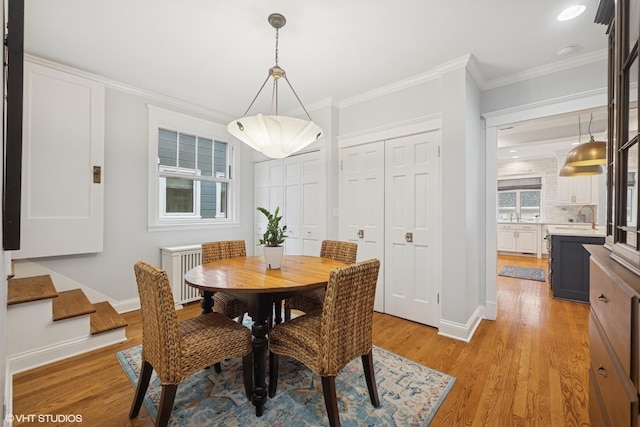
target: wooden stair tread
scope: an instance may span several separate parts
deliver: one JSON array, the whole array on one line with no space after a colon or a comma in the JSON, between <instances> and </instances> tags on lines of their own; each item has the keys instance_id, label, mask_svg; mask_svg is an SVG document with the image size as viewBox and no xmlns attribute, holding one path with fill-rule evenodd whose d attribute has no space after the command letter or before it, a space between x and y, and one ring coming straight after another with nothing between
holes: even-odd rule
<instances>
[{"instance_id":1,"label":"wooden stair tread","mask_svg":"<svg viewBox=\"0 0 640 427\"><path fill-rule=\"evenodd\" d=\"M53 320L55 321L90 314L96 311L94 307L81 289L75 289L73 290L58 292L58 298L55 298L52 302Z\"/></svg>"},{"instance_id":2,"label":"wooden stair tread","mask_svg":"<svg viewBox=\"0 0 640 427\"><path fill-rule=\"evenodd\" d=\"M19 278L13 278L8 281L8 286L7 305L11 305L28 302L53 298L57 298L58 294L49 275L36 276Z\"/></svg>"},{"instance_id":3,"label":"wooden stair tread","mask_svg":"<svg viewBox=\"0 0 640 427\"><path fill-rule=\"evenodd\" d=\"M109 302L94 303L95 312L91 314L90 318L91 334L93 335L128 326L125 319L113 308Z\"/></svg>"}]
</instances>

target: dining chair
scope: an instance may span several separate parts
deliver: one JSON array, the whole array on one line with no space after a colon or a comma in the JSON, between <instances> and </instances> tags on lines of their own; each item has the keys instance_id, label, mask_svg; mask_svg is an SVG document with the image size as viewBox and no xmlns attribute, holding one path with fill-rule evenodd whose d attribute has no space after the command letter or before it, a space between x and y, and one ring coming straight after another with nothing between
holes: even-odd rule
<instances>
[{"instance_id":1,"label":"dining chair","mask_svg":"<svg viewBox=\"0 0 640 427\"><path fill-rule=\"evenodd\" d=\"M284 308L285 312L285 320L290 320L291 316L291 310L295 309L306 313L310 313L321 310L325 292L323 288L314 290L290 297L285 302ZM341 261L347 264L352 264L356 262L357 252L357 243L345 241L323 240L321 246L320 257Z\"/></svg>"},{"instance_id":2,"label":"dining chair","mask_svg":"<svg viewBox=\"0 0 640 427\"><path fill-rule=\"evenodd\" d=\"M209 262L238 257L246 257L246 246L244 240L233 240L229 241L217 241L202 243L202 263L204 264ZM222 292L216 292L213 297L213 311L223 314L231 319L237 318L238 323L242 324L244 319L244 315L248 310L247 302L243 300Z\"/></svg>"},{"instance_id":3,"label":"dining chair","mask_svg":"<svg viewBox=\"0 0 640 427\"><path fill-rule=\"evenodd\" d=\"M231 358L242 357L244 384L246 396L251 397L253 384L252 379L252 339L250 330L219 313L214 312L178 322L176 315L173 296L166 272L144 262L140 261L134 267L142 314L142 365L129 418L137 417L145 396L154 369L161 381L162 391L155 426L166 426L170 417L178 385L194 373L218 362Z\"/></svg>"},{"instance_id":4,"label":"dining chair","mask_svg":"<svg viewBox=\"0 0 640 427\"><path fill-rule=\"evenodd\" d=\"M335 381L337 374L353 359L360 355L371 402L375 408L380 406L373 366L372 347L372 325L374 300L380 262L376 258L332 270L327 285L322 311L304 315L275 326L269 333L270 364L269 383L269 396L274 397L276 393L278 373L279 355L289 356L301 362L322 378L322 388L330 426L340 426Z\"/></svg>"}]
</instances>

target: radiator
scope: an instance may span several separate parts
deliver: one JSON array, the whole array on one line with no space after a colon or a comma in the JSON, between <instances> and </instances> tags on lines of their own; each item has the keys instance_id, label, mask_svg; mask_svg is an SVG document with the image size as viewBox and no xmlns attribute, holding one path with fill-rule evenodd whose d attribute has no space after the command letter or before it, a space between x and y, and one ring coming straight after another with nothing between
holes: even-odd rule
<instances>
[{"instance_id":1,"label":"radiator","mask_svg":"<svg viewBox=\"0 0 640 427\"><path fill-rule=\"evenodd\" d=\"M176 307L182 307L183 304L201 299L199 290L187 285L184 280L184 276L188 270L202 263L201 249L201 245L184 246L166 247L161 248L162 262L162 269L166 271L170 282Z\"/></svg>"}]
</instances>

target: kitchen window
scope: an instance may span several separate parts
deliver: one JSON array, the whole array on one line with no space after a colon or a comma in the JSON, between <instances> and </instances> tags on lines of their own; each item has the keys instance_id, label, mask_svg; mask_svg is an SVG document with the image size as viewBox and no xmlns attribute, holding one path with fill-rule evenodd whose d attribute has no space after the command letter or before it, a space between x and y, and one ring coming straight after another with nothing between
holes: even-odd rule
<instances>
[{"instance_id":1,"label":"kitchen window","mask_svg":"<svg viewBox=\"0 0 640 427\"><path fill-rule=\"evenodd\" d=\"M506 179L498 180L498 220L503 221L536 221L540 219L541 193L542 181L541 177L535 177L533 178L524 178Z\"/></svg>"},{"instance_id":2,"label":"kitchen window","mask_svg":"<svg viewBox=\"0 0 640 427\"><path fill-rule=\"evenodd\" d=\"M150 173L149 228L185 227L196 228L210 225L233 224L236 181L231 173L235 170L234 163L234 144L227 141L228 137L222 126L203 120L155 107L149 106L150 164Z\"/></svg>"}]
</instances>

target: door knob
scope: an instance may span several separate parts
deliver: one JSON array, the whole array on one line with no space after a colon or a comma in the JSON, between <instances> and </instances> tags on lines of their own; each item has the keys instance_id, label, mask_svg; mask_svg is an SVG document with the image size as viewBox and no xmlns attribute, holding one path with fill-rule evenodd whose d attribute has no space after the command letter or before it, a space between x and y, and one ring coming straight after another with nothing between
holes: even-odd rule
<instances>
[{"instance_id":1,"label":"door knob","mask_svg":"<svg viewBox=\"0 0 640 427\"><path fill-rule=\"evenodd\" d=\"M363 229L359 229L357 235L358 233L358 238L364 238L364 231Z\"/></svg>"},{"instance_id":2,"label":"door knob","mask_svg":"<svg viewBox=\"0 0 640 427\"><path fill-rule=\"evenodd\" d=\"M405 234L405 238L406 242L410 243L413 242L413 234L412 232L408 232Z\"/></svg>"}]
</instances>

